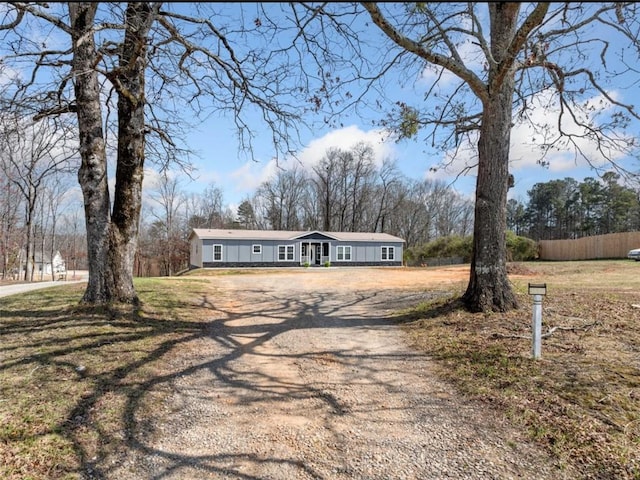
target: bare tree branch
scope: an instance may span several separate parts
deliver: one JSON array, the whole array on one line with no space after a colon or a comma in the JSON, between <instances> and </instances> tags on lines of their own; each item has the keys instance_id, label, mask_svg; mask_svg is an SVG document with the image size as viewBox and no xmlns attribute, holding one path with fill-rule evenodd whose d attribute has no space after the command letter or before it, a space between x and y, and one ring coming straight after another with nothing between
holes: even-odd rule
<instances>
[{"instance_id":1,"label":"bare tree branch","mask_svg":"<svg viewBox=\"0 0 640 480\"><path fill-rule=\"evenodd\" d=\"M482 100L486 99L487 94L485 83L470 70L456 60L459 56L454 48L452 52L454 58L447 57L422 46L418 43L405 36L398 30L383 16L376 3L363 3L375 24L399 46L408 51L436 65L440 65L450 71L469 84L472 91Z\"/></svg>"}]
</instances>

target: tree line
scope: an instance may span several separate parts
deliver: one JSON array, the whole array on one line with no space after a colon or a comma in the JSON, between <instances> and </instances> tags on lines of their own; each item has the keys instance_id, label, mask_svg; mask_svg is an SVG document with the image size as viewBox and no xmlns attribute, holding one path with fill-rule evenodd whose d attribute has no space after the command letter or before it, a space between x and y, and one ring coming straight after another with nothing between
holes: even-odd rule
<instances>
[{"instance_id":1,"label":"tree line","mask_svg":"<svg viewBox=\"0 0 640 480\"><path fill-rule=\"evenodd\" d=\"M45 273L45 259L51 260L58 250L67 261L69 270L86 266L86 242L79 204L69 194L74 179L72 173L76 166L70 144L64 137L70 132L46 121L40 122L27 121L5 113L0 124L0 279L49 280L55 278L53 271Z\"/></svg>"},{"instance_id":2,"label":"tree line","mask_svg":"<svg viewBox=\"0 0 640 480\"><path fill-rule=\"evenodd\" d=\"M280 230L312 230L358 232L384 232L402 237L411 245L437 237L454 233L465 234L471 232L473 209L471 200L463 197L442 181L410 179L399 173L395 162L388 159L376 166L372 145L360 143L349 149L329 148L318 164L309 170L294 168L276 173L272 178L262 184L251 198L246 200L239 208L239 220L243 227Z\"/></svg>"},{"instance_id":3,"label":"tree line","mask_svg":"<svg viewBox=\"0 0 640 480\"><path fill-rule=\"evenodd\" d=\"M140 240L136 251L134 273L138 276L172 275L188 267L189 257L188 236L193 228L350 231L390 233L406 240L407 251L412 251L444 237L468 237L473 229L473 202L442 181L410 178L400 173L395 160L376 162L371 144L359 143L349 149L329 148L315 165L306 168L296 163L277 171L234 209L227 203L219 186L211 183L202 193L188 192L188 185L165 170L146 197L140 230ZM0 186L0 275L4 278L16 278L41 281L46 276L37 270L34 258L51 257L59 250L69 269L86 269L86 241L79 203L67 195L72 181L67 163L37 153L47 142L40 131L31 143L6 130L0 140L2 154ZM507 206L507 228L517 235L535 240L560 239L640 230L640 193L622 184L620 174L608 172L599 179L588 177L581 182L569 177L536 184L527 193L527 201L509 199ZM30 129L22 129L20 135L28 137ZM33 146L26 155L25 144Z\"/></svg>"},{"instance_id":4,"label":"tree line","mask_svg":"<svg viewBox=\"0 0 640 480\"><path fill-rule=\"evenodd\" d=\"M620 175L614 172L606 172L600 180L589 177L580 182L572 178L565 178L536 184L527 192L529 200L525 203L511 198L507 204L507 222L509 229L519 235L538 240L572 239L603 234L640 230L640 192L620 183L622 179Z\"/></svg>"},{"instance_id":5,"label":"tree line","mask_svg":"<svg viewBox=\"0 0 640 480\"><path fill-rule=\"evenodd\" d=\"M389 159L376 164L372 145L359 143L349 149L329 148L318 163L307 169L295 163L291 168L278 170L273 176L264 182L234 210L225 203L221 189L212 183L202 194L186 193L177 178L163 175L150 196L148 220L141 225L141 239L136 258L137 275L145 275L151 273L170 275L187 266L189 252L187 239L192 228L233 228L267 230L304 230L382 232L398 236L406 240L408 246L418 245L443 236L457 235L464 236L471 234L473 223L473 202L442 181L427 179L418 180L409 178L400 173L395 162Z\"/></svg>"},{"instance_id":6,"label":"tree line","mask_svg":"<svg viewBox=\"0 0 640 480\"><path fill-rule=\"evenodd\" d=\"M56 252L60 253L65 262L67 274L76 270L86 270L86 238L81 206L76 200L65 195L70 189L69 178L60 176L50 178L26 197L11 177L3 176L0 180L0 280L24 280L29 281L56 280L55 272L43 270L44 263L52 259Z\"/></svg>"}]
</instances>

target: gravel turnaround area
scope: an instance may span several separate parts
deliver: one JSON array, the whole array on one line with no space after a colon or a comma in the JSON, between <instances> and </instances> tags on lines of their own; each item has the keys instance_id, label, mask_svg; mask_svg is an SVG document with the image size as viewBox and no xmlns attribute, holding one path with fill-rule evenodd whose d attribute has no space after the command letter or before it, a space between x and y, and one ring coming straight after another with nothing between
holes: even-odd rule
<instances>
[{"instance_id":1,"label":"gravel turnaround area","mask_svg":"<svg viewBox=\"0 0 640 480\"><path fill-rule=\"evenodd\" d=\"M200 300L210 306L213 321L208 335L195 339L170 358L169 370L181 373L158 383L157 391L166 395L162 408L145 419L145 426L131 433L135 447L113 459L108 478L149 479L544 479L576 478L569 471L558 468L549 456L526 441L523 434L508 425L503 416L484 405L465 400L433 375L431 359L411 348L391 313L442 292L427 289L417 273L405 272L401 281L392 281L402 270L331 268L205 277L218 291ZM451 282L464 282L465 272Z\"/></svg>"}]
</instances>

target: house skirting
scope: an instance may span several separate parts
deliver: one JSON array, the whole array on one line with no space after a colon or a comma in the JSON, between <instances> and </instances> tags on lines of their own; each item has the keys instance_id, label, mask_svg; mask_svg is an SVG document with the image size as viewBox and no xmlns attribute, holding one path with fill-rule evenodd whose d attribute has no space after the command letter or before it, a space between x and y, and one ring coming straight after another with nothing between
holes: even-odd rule
<instances>
[{"instance_id":1,"label":"house skirting","mask_svg":"<svg viewBox=\"0 0 640 480\"><path fill-rule=\"evenodd\" d=\"M331 266L336 266L347 267L351 266L355 267L364 266L402 266L402 261L391 261L369 262L343 261L341 262L339 261L331 262Z\"/></svg>"},{"instance_id":2,"label":"house skirting","mask_svg":"<svg viewBox=\"0 0 640 480\"><path fill-rule=\"evenodd\" d=\"M293 267L304 267L297 262L203 262L203 268L241 268L264 267L276 267L280 268ZM330 266L351 267L376 266L402 266L402 261L366 262L344 261L342 262L331 262ZM324 267L324 265L311 265L307 268L317 268ZM200 268L194 265L190 265L190 269Z\"/></svg>"}]
</instances>

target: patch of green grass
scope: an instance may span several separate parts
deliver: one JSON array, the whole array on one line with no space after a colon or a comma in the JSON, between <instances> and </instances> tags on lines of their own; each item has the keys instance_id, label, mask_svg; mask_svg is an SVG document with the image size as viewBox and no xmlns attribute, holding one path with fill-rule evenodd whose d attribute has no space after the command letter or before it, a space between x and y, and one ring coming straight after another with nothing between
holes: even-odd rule
<instances>
[{"instance_id":1,"label":"patch of green grass","mask_svg":"<svg viewBox=\"0 0 640 480\"><path fill-rule=\"evenodd\" d=\"M135 310L130 307L96 308L80 305L83 285L70 285L46 289L0 299L0 463L0 478L7 480L66 478L71 479L85 478L89 469L107 469L101 463L113 452L127 448L128 437L145 415L152 415L164 397L161 378L171 379L177 372L168 370L168 360L177 348L206 334L208 321L213 314L208 301L215 297L215 291L207 280L173 279L136 279L136 287L141 299L141 307Z\"/></svg>"}]
</instances>

